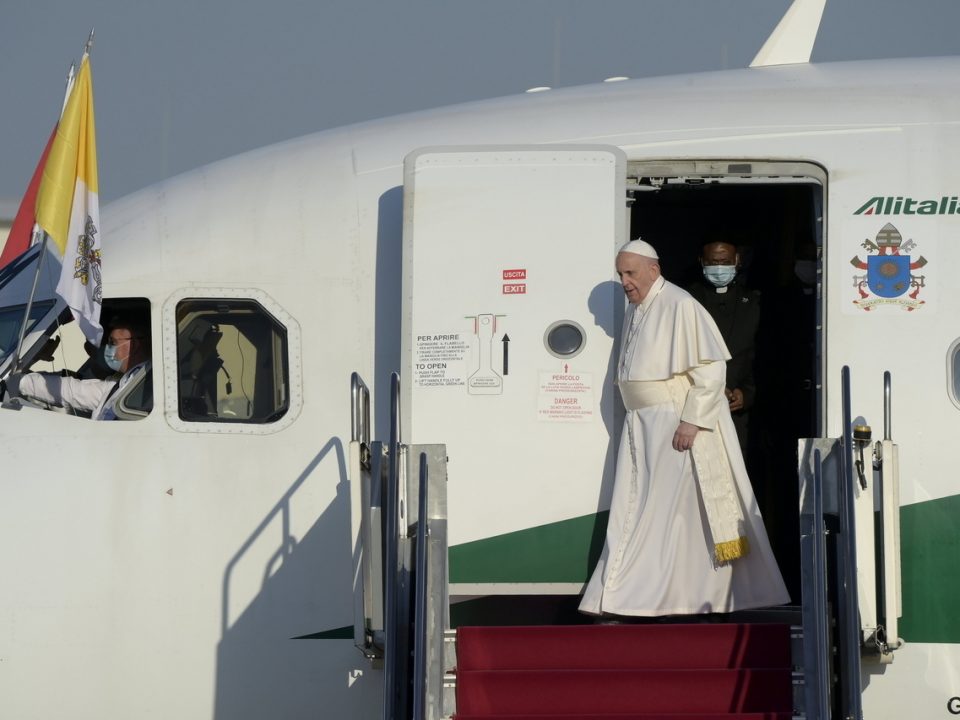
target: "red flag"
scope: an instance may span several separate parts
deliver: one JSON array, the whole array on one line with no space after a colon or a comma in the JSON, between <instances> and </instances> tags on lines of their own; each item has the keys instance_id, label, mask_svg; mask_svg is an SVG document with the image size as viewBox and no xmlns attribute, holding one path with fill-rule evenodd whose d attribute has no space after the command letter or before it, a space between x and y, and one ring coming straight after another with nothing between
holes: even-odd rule
<instances>
[{"instance_id":1,"label":"red flag","mask_svg":"<svg viewBox=\"0 0 960 720\"><path fill-rule=\"evenodd\" d=\"M54 127L20 205L16 216L11 227L6 243L0 256L0 270L29 248L36 216L36 198L46 160L56 134L56 127Z\"/></svg>"}]
</instances>

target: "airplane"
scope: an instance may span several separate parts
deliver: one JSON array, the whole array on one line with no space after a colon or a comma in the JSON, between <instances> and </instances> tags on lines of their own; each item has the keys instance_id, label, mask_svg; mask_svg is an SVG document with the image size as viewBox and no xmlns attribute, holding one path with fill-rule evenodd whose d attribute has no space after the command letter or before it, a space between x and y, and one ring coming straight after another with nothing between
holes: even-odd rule
<instances>
[{"instance_id":1,"label":"airplane","mask_svg":"<svg viewBox=\"0 0 960 720\"><path fill-rule=\"evenodd\" d=\"M957 497L950 449L960 403L960 335L947 321L960 307L947 276L960 214L953 146L959 139L958 58L809 64L823 1L798 0L747 69L615 82L476 102L324 131L217 162L124 197L104 208L104 317L135 314L150 318L153 372L117 397L119 422L99 422L6 398L0 411L4 453L0 510L0 708L10 718L404 717L392 671L406 643L383 648L384 592L409 585L409 557L397 573L381 555L398 506L375 506L376 472L413 484L421 449L446 509L434 535L432 621L416 627L448 643L447 626L514 624L531 615L570 621L602 541L622 412L612 379L624 302L612 265L617 247L638 235L657 246L667 279L686 278L705 239L721 237L743 248L745 277L761 291L766 312L757 341L766 376L757 411L760 473L772 538L795 598L783 614L800 638L795 664L806 717L941 717L960 713L960 624L955 613ZM20 356L27 368L60 336L53 370L92 371L94 366L54 290L59 270L56 254L37 245L0 273L0 378L11 373L28 296L34 296ZM417 717L449 717L452 676L446 666L431 682L434 705ZM405 484L394 498L412 518L414 497Z\"/></svg>"}]
</instances>

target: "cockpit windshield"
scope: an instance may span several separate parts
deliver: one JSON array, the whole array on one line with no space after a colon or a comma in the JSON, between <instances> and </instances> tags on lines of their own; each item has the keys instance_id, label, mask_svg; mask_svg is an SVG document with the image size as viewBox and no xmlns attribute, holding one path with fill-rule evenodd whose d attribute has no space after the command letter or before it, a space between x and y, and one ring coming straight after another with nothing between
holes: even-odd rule
<instances>
[{"instance_id":1,"label":"cockpit windshield","mask_svg":"<svg viewBox=\"0 0 960 720\"><path fill-rule=\"evenodd\" d=\"M60 276L61 262L53 242L31 247L0 270L0 376L11 370L10 366L20 338L24 336L24 345L21 349L24 359L42 347L61 313L65 308L65 303L56 296L56 288ZM29 311L25 332L21 332L28 307Z\"/></svg>"},{"instance_id":2,"label":"cockpit windshield","mask_svg":"<svg viewBox=\"0 0 960 720\"><path fill-rule=\"evenodd\" d=\"M4 363L15 351L20 335L20 329L23 322L26 309L26 304L21 304L0 308L0 364ZM55 306L55 300L49 299L41 301L35 301L31 306L25 335L29 334L40 320Z\"/></svg>"}]
</instances>

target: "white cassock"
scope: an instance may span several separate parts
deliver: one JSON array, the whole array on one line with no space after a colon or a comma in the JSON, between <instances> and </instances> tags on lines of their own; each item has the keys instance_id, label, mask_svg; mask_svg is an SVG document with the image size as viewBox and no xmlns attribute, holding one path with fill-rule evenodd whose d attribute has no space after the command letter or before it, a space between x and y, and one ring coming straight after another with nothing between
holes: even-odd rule
<instances>
[{"instance_id":1,"label":"white cassock","mask_svg":"<svg viewBox=\"0 0 960 720\"><path fill-rule=\"evenodd\" d=\"M685 291L660 277L640 305L632 306L625 319L617 381L627 410L618 456L616 474L604 549L585 591L579 610L587 613L644 616L724 612L789 603L789 596L773 555L745 467L725 394L725 362L730 356L715 323L704 308ZM673 450L673 438L681 419L700 427L693 445L698 452L698 474L703 467L703 450L712 447L724 473L733 473L729 501L740 505L736 526L749 549L746 555L728 562L717 563L714 540L700 488L694 474L694 452Z\"/></svg>"}]
</instances>

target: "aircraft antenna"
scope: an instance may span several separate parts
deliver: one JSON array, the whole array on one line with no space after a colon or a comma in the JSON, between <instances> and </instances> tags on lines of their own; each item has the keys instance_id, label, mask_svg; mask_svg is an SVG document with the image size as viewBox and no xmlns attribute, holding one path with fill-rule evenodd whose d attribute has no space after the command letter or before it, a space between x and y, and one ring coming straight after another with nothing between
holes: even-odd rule
<instances>
[{"instance_id":1,"label":"aircraft antenna","mask_svg":"<svg viewBox=\"0 0 960 720\"><path fill-rule=\"evenodd\" d=\"M809 63L812 51L821 22L826 0L794 0L779 23L750 64L750 68L780 65Z\"/></svg>"}]
</instances>

